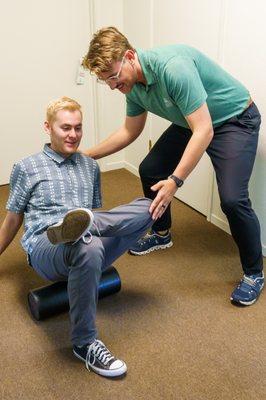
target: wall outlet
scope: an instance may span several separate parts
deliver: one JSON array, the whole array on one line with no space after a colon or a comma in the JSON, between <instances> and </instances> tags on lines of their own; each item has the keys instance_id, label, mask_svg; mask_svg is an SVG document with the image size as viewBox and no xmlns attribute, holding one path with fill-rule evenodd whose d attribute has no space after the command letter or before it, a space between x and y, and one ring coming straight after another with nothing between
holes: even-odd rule
<instances>
[{"instance_id":1,"label":"wall outlet","mask_svg":"<svg viewBox=\"0 0 266 400\"><path fill-rule=\"evenodd\" d=\"M76 78L76 84L79 85L84 85L85 81L85 70L83 66L82 65L82 59L80 59L78 63L77 73Z\"/></svg>"}]
</instances>

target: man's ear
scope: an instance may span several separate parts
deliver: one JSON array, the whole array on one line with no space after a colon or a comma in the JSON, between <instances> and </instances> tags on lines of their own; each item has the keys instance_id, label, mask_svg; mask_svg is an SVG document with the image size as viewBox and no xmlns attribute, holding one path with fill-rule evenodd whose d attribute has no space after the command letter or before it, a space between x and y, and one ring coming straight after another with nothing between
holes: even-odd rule
<instances>
[{"instance_id":1,"label":"man's ear","mask_svg":"<svg viewBox=\"0 0 266 400\"><path fill-rule=\"evenodd\" d=\"M48 121L45 121L44 124L44 129L47 134L50 135L51 131L51 129L50 125Z\"/></svg>"},{"instance_id":2,"label":"man's ear","mask_svg":"<svg viewBox=\"0 0 266 400\"><path fill-rule=\"evenodd\" d=\"M125 54L125 56L129 62L134 62L136 57L135 56L135 52L133 50L129 49L128 49Z\"/></svg>"}]
</instances>

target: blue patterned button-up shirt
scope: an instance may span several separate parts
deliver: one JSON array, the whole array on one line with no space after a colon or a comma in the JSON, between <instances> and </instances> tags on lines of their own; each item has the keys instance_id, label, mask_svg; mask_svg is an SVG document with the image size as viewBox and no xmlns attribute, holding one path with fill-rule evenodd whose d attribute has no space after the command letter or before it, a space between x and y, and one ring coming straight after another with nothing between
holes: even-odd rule
<instances>
[{"instance_id":1,"label":"blue patterned button-up shirt","mask_svg":"<svg viewBox=\"0 0 266 400\"><path fill-rule=\"evenodd\" d=\"M7 210L17 213L24 213L24 234L21 242L25 251L30 255L39 235L45 231L47 227L56 223L64 217L65 213L71 209L80 207L92 209L101 207L100 170L96 161L79 153L76 153L66 158L55 152L46 144L42 152L23 159L14 165L10 180L10 193L7 205Z\"/></svg>"}]
</instances>

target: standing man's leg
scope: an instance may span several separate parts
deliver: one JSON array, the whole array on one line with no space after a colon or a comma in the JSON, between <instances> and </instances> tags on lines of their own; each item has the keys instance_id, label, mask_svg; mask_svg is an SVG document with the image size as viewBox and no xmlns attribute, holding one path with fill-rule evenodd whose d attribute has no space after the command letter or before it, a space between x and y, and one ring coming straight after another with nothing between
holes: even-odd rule
<instances>
[{"instance_id":1,"label":"standing man's leg","mask_svg":"<svg viewBox=\"0 0 266 400\"><path fill-rule=\"evenodd\" d=\"M228 219L232 235L238 247L243 270L245 275L243 279L233 292L231 297L231 301L247 305L253 304L257 299L264 285L263 272L263 263L259 221L254 211L251 206L251 202L249 198L248 185L254 163L256 153L260 123L260 115L254 103L240 115L231 119L220 127L215 130L215 135L207 151L210 156L215 169L218 187L221 203L221 207Z\"/></svg>"},{"instance_id":2,"label":"standing man's leg","mask_svg":"<svg viewBox=\"0 0 266 400\"><path fill-rule=\"evenodd\" d=\"M154 145L149 153L140 165L139 170L143 188L144 195L153 200L156 196L158 194L149 188L161 180L167 179L170 174L172 174L180 160L191 136L191 131L173 124L162 134L162 135ZM139 240L135 245L130 248L130 253L136 255L143 255L155 250L164 249L173 245L169 230L171 226L171 210L169 205L162 216L152 225L152 232L145 237Z\"/></svg>"}]
</instances>

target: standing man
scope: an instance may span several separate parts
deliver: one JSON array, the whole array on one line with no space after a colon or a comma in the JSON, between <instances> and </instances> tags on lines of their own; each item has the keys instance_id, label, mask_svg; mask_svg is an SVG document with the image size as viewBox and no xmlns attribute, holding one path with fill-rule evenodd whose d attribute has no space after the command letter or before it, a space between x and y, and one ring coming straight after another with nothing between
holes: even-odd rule
<instances>
[{"instance_id":1,"label":"standing man","mask_svg":"<svg viewBox=\"0 0 266 400\"><path fill-rule=\"evenodd\" d=\"M135 140L142 132L149 111L170 121L171 125L161 136L141 164L139 170L145 196L153 200L150 210L154 221L151 233L140 239L129 251L133 254L142 255L154 250L163 249L172 246L170 231L171 223L170 203L175 193L196 166L205 151L210 156L216 175L222 208L228 219L232 235L238 247L244 276L231 295L231 301L249 306L256 301L264 285L263 264L259 222L251 206L248 191L248 185L255 158L261 119L260 114L247 89L218 65L196 49L185 45L174 45L157 48L146 51L132 47L125 36L114 27L107 27L98 31L91 40L88 52L84 58L83 65L96 75L98 83L104 83L126 95L127 114L123 125L105 140L85 153L97 159L121 150Z\"/></svg>"},{"instance_id":2,"label":"standing man","mask_svg":"<svg viewBox=\"0 0 266 400\"><path fill-rule=\"evenodd\" d=\"M30 264L41 277L53 281L67 280L70 310L71 334L74 355L84 362L87 368L103 376L112 377L124 375L128 369L125 362L116 358L98 337L96 325L96 314L98 295L98 287L103 270L109 266L145 233L152 223L149 211L151 199L137 199L126 205L119 206L109 211L90 211L101 206L100 172L96 161L77 152L82 136L82 115L81 106L74 100L66 97L49 102L44 128L51 141L45 145L43 151L19 161L14 166L10 181L10 193L7 205L7 214L0 228L0 254L8 247L25 219L22 245L28 257Z\"/></svg>"}]
</instances>

